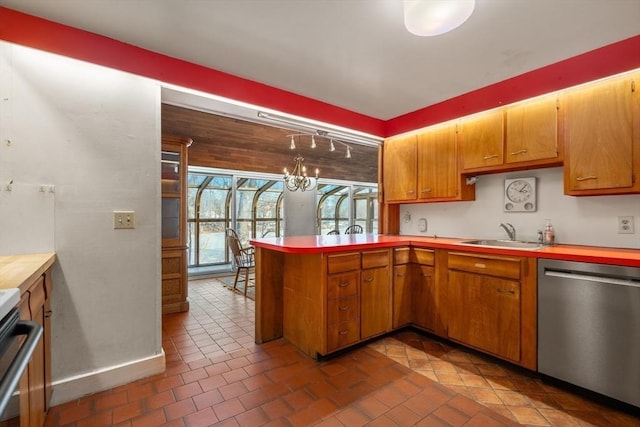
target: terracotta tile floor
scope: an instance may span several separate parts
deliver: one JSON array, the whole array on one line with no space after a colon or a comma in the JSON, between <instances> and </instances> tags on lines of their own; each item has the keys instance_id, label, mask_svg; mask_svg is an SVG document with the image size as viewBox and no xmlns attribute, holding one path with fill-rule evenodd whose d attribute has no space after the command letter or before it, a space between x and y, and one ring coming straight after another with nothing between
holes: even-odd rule
<instances>
[{"instance_id":1,"label":"terracotta tile floor","mask_svg":"<svg viewBox=\"0 0 640 427\"><path fill-rule=\"evenodd\" d=\"M463 426L549 425L560 426L638 426L638 419L542 383L534 377L488 358L458 349L412 332L402 332L326 361L316 362L305 356L283 339L257 346L253 341L254 302L230 291L214 278L190 282L190 312L163 316L163 344L167 358L167 371L161 374L51 408L46 421L47 426L256 426Z\"/></svg>"}]
</instances>

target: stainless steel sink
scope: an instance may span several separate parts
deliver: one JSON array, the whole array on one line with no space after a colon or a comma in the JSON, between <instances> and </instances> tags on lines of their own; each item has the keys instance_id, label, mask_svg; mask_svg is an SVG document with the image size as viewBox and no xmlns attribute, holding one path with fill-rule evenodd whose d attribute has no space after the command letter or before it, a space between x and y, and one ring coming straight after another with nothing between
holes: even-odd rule
<instances>
[{"instance_id":1,"label":"stainless steel sink","mask_svg":"<svg viewBox=\"0 0 640 427\"><path fill-rule=\"evenodd\" d=\"M537 242L514 240L499 239L497 240L473 240L461 242L459 243L465 245L488 247L514 249L535 250L542 248L541 244Z\"/></svg>"}]
</instances>

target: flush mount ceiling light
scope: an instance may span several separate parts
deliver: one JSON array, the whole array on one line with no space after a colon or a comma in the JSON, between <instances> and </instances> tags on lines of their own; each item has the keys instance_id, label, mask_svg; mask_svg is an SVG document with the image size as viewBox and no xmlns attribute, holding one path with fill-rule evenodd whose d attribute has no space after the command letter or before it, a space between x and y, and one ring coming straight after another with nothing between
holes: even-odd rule
<instances>
[{"instance_id":1,"label":"flush mount ceiling light","mask_svg":"<svg viewBox=\"0 0 640 427\"><path fill-rule=\"evenodd\" d=\"M475 0L403 0L404 14L404 23L408 31L415 35L422 36L434 36L446 33L458 27L468 19L474 10L475 4Z\"/></svg>"}]
</instances>

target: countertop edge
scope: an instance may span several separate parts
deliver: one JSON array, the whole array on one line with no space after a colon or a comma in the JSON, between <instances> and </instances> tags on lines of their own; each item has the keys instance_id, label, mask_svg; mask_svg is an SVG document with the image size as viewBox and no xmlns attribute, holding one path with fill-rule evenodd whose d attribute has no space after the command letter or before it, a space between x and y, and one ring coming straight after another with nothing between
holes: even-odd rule
<instances>
[{"instance_id":1,"label":"countertop edge","mask_svg":"<svg viewBox=\"0 0 640 427\"><path fill-rule=\"evenodd\" d=\"M541 259L553 259L569 261L612 264L635 267L640 267L640 249L615 248L573 245L557 245L533 250L501 248L494 248L464 245L460 243L471 239L434 237L426 238L411 236L396 236L378 235L379 240L359 242L355 240L345 239L337 239L333 243L327 239L319 238L320 244L311 244L312 236L305 244L304 239L295 239L288 243L287 239L278 239L270 242L258 239L249 242L257 248L262 248L290 254L311 254L328 253L379 248L390 248L404 246L410 246L435 249L443 249L483 254L511 256L530 257Z\"/></svg>"}]
</instances>

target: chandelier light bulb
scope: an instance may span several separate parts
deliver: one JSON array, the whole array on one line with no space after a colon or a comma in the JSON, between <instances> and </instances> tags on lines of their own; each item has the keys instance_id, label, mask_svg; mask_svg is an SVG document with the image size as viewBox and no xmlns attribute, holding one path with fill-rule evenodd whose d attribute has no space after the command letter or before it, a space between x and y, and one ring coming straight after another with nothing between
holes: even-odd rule
<instances>
[{"instance_id":1,"label":"chandelier light bulb","mask_svg":"<svg viewBox=\"0 0 640 427\"><path fill-rule=\"evenodd\" d=\"M475 6L475 0L403 0L404 14L404 24L408 31L417 36L434 36L446 33L453 30L461 25L470 17L474 10Z\"/></svg>"}]
</instances>

